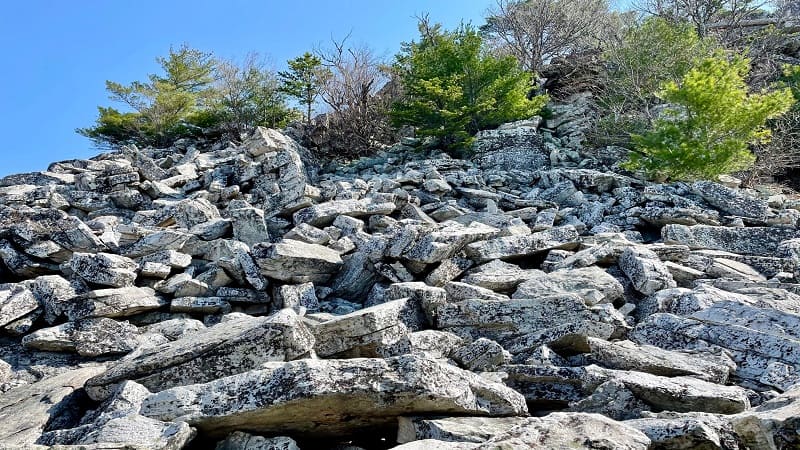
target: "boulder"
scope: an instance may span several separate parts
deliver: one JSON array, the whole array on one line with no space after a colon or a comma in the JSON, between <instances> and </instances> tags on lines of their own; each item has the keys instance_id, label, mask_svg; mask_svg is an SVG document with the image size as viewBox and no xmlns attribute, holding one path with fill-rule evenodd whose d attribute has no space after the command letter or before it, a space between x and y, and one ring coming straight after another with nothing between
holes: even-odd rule
<instances>
[{"instance_id":1,"label":"boulder","mask_svg":"<svg viewBox=\"0 0 800 450\"><path fill-rule=\"evenodd\" d=\"M263 275L271 278L294 283L303 283L307 282L324 283L342 266L343 262L339 253L324 246L286 239L274 244L264 243L256 244L252 250L252 256Z\"/></svg>"},{"instance_id":2,"label":"boulder","mask_svg":"<svg viewBox=\"0 0 800 450\"><path fill-rule=\"evenodd\" d=\"M138 265L135 261L123 256L105 253L100 253L92 254L75 252L70 260L70 269L87 282L107 286L118 287L132 286L136 278L137 274Z\"/></svg>"},{"instance_id":3,"label":"boulder","mask_svg":"<svg viewBox=\"0 0 800 450\"><path fill-rule=\"evenodd\" d=\"M651 295L660 290L676 287L676 284L669 270L660 260L657 254L645 247L635 246L625 248L620 256L618 264L621 269L632 283L634 288L639 292L645 295Z\"/></svg>"},{"instance_id":4,"label":"boulder","mask_svg":"<svg viewBox=\"0 0 800 450\"><path fill-rule=\"evenodd\" d=\"M555 228L526 235L515 235L477 242L467 245L465 249L467 256L477 262L485 262L495 259L503 259L527 256L555 249L575 249L579 243L578 233L572 225L567 226Z\"/></svg>"},{"instance_id":5,"label":"boulder","mask_svg":"<svg viewBox=\"0 0 800 450\"><path fill-rule=\"evenodd\" d=\"M775 254L779 246L783 241L800 237L800 232L792 228L768 227L741 227L733 228L716 226L700 225L689 226L673 224L669 224L662 228L662 238L665 243L686 245L693 249L706 249L719 250L741 254L763 256L771 256Z\"/></svg>"},{"instance_id":6,"label":"boulder","mask_svg":"<svg viewBox=\"0 0 800 450\"><path fill-rule=\"evenodd\" d=\"M273 316L260 318L243 318L226 322L185 336L171 342L147 349L132 358L120 360L110 365L106 372L86 382L86 390L93 399L100 400L107 398L118 384L126 380L133 380L156 392L178 386L208 381L253 369L268 361L285 361L305 356L314 346L314 337L292 310L283 310Z\"/></svg>"},{"instance_id":7,"label":"boulder","mask_svg":"<svg viewBox=\"0 0 800 450\"><path fill-rule=\"evenodd\" d=\"M238 429L245 429L258 433L301 433L308 437L343 435L396 423L397 417L402 415L451 413L505 416L527 414L524 399L511 389L437 360L410 355L384 359L304 360L281 364L271 363L259 369L206 383L173 388L150 396L144 402L141 412L145 416L167 421L184 420L208 436L223 436Z\"/></svg>"},{"instance_id":8,"label":"boulder","mask_svg":"<svg viewBox=\"0 0 800 450\"><path fill-rule=\"evenodd\" d=\"M601 303L612 303L622 297L623 287L617 280L599 267L592 266L584 268L559 270L546 274L539 271L530 271L531 276L519 285L511 298L537 298L541 296L565 294L577 294L590 306Z\"/></svg>"}]
</instances>

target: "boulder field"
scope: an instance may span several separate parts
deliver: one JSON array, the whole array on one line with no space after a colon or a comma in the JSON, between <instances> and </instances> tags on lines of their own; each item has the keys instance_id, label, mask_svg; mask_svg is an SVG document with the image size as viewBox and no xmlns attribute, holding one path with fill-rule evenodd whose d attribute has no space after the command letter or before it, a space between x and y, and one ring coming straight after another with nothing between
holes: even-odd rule
<instances>
[{"instance_id":1,"label":"boulder field","mask_svg":"<svg viewBox=\"0 0 800 450\"><path fill-rule=\"evenodd\" d=\"M282 131L258 128L242 143L181 141L169 149L127 147L89 159L57 162L44 171L0 178L0 448L291 450L321 448L356 449L673 449L774 450L800 447L800 199L711 182L656 184L642 182L545 141L534 123L520 122L478 134L471 160L399 144L351 163L319 165L307 150Z\"/></svg>"}]
</instances>

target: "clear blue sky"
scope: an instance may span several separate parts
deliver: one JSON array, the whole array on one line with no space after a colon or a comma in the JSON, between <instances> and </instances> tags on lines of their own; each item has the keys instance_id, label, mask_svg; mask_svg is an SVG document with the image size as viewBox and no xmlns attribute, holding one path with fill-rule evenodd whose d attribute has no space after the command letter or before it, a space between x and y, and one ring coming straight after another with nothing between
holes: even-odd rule
<instances>
[{"instance_id":1,"label":"clear blue sky","mask_svg":"<svg viewBox=\"0 0 800 450\"><path fill-rule=\"evenodd\" d=\"M352 31L352 43L365 43L380 53L391 55L398 51L400 42L414 39L417 31L413 15L428 12L433 20L452 28L463 19L480 25L484 12L494 0L216 0L10 0L4 3L0 19L0 57L3 61L0 78L0 177L14 173L45 170L49 163L66 159L90 157L98 153L87 139L76 134L73 129L92 125L96 117L96 106L110 104L104 89L105 80L124 82L145 79L146 75L158 70L155 58L166 54L171 46L183 43L228 58L240 58L253 51L266 55L279 70L287 60L328 41L332 35L340 39Z\"/></svg>"}]
</instances>

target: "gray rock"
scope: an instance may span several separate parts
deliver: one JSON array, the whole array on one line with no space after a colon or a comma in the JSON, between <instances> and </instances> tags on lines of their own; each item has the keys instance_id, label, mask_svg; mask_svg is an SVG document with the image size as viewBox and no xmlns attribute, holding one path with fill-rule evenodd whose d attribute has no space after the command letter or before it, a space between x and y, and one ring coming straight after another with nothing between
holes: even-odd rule
<instances>
[{"instance_id":1,"label":"gray rock","mask_svg":"<svg viewBox=\"0 0 800 450\"><path fill-rule=\"evenodd\" d=\"M284 310L272 316L263 318L246 318L227 322L186 336L176 340L147 350L133 358L120 360L110 365L105 373L93 378L86 383L86 390L93 399L100 400L107 398L118 384L126 380L134 380L154 392L177 386L206 381L253 369L268 361L283 361L303 357L313 348L314 342L313 336L291 310Z\"/></svg>"},{"instance_id":2,"label":"gray rock","mask_svg":"<svg viewBox=\"0 0 800 450\"><path fill-rule=\"evenodd\" d=\"M699 181L692 184L692 190L703 198L707 202L718 209L728 214L752 219L763 220L771 213L768 203L766 201L745 195L741 191L729 188L720 184L708 181Z\"/></svg>"},{"instance_id":3,"label":"gray rock","mask_svg":"<svg viewBox=\"0 0 800 450\"><path fill-rule=\"evenodd\" d=\"M233 235L235 239L246 244L251 247L260 242L268 242L270 238L266 223L264 219L264 210L250 206L234 208L229 207L228 212L233 221L232 222Z\"/></svg>"},{"instance_id":4,"label":"gray rock","mask_svg":"<svg viewBox=\"0 0 800 450\"><path fill-rule=\"evenodd\" d=\"M541 136L537 134L536 127L527 125L521 125L515 128L480 131L476 136L473 146L474 161L481 167L487 169L512 170L516 169L533 170L548 168L550 164L549 151L544 149Z\"/></svg>"},{"instance_id":5,"label":"gray rock","mask_svg":"<svg viewBox=\"0 0 800 450\"><path fill-rule=\"evenodd\" d=\"M151 288L130 286L128 287L95 290L73 298L71 303L66 308L66 314L71 321L89 318L102 317L114 318L131 316L140 313L158 309L167 303L164 299L156 295Z\"/></svg>"},{"instance_id":6,"label":"gray rock","mask_svg":"<svg viewBox=\"0 0 800 450\"><path fill-rule=\"evenodd\" d=\"M511 355L498 343L486 338L479 338L471 343L460 348L454 351L450 356L462 367L471 371L492 371L505 364L511 362Z\"/></svg>"},{"instance_id":7,"label":"gray rock","mask_svg":"<svg viewBox=\"0 0 800 450\"><path fill-rule=\"evenodd\" d=\"M611 303L622 297L623 287L616 279L598 267L592 266L587 268L557 270L548 274L538 271L531 271L529 278L518 286L512 298L537 298L541 296L573 293L579 295L590 306L601 303Z\"/></svg>"},{"instance_id":8,"label":"gray rock","mask_svg":"<svg viewBox=\"0 0 800 450\"><path fill-rule=\"evenodd\" d=\"M631 282L636 290L645 295L651 295L660 290L672 288L677 286L668 268L663 264L655 253L645 247L637 246L631 246L624 250L619 259L618 265Z\"/></svg>"},{"instance_id":9,"label":"gray rock","mask_svg":"<svg viewBox=\"0 0 800 450\"><path fill-rule=\"evenodd\" d=\"M261 272L265 276L284 281L299 283L311 282L315 283L325 283L342 266L343 262L339 254L331 249L318 245L305 243L288 239L284 239L276 244L263 243L255 245L252 251L252 255Z\"/></svg>"},{"instance_id":10,"label":"gray rock","mask_svg":"<svg viewBox=\"0 0 800 450\"><path fill-rule=\"evenodd\" d=\"M288 437L283 436L268 438L251 435L247 433L237 431L230 434L225 440L218 443L214 450L300 450L295 441Z\"/></svg>"},{"instance_id":11,"label":"gray rock","mask_svg":"<svg viewBox=\"0 0 800 450\"><path fill-rule=\"evenodd\" d=\"M485 241L480 241L467 245L465 249L467 256L477 262L485 262L490 260L520 257L531 255L554 249L575 249L578 245L579 240L578 233L572 225L565 226L538 232L528 235L519 235L503 237Z\"/></svg>"},{"instance_id":12,"label":"gray rock","mask_svg":"<svg viewBox=\"0 0 800 450\"><path fill-rule=\"evenodd\" d=\"M331 436L394 423L400 415L455 413L479 415L518 415L528 413L523 398L516 392L500 384L487 381L471 373L439 361L415 356L402 356L385 359L307 360L268 365L264 368L202 384L180 387L160 392L146 399L141 410L143 415L161 420L184 420L208 436L221 436L237 429L247 429L257 433L302 433L307 436Z\"/></svg>"},{"instance_id":13,"label":"gray rock","mask_svg":"<svg viewBox=\"0 0 800 450\"><path fill-rule=\"evenodd\" d=\"M82 356L92 357L130 353L139 343L137 337L139 333L138 328L126 322L119 322L106 318L94 318L65 323L54 327L40 329L24 337L22 343L25 347L48 351L74 352Z\"/></svg>"},{"instance_id":14,"label":"gray rock","mask_svg":"<svg viewBox=\"0 0 800 450\"><path fill-rule=\"evenodd\" d=\"M138 268L138 264L134 261L123 256L105 253L100 253L92 254L75 252L70 260L70 267L73 272L88 282L96 284L114 287L119 287L132 286L136 278L136 272Z\"/></svg>"},{"instance_id":15,"label":"gray rock","mask_svg":"<svg viewBox=\"0 0 800 450\"><path fill-rule=\"evenodd\" d=\"M9 390L0 396L0 441L6 446L13 447L30 448L37 442L47 425L59 418L66 419L79 410L78 404L81 400L80 392L85 381L91 377L103 371L103 366L92 366L69 371L40 381L32 385L22 386Z\"/></svg>"},{"instance_id":16,"label":"gray rock","mask_svg":"<svg viewBox=\"0 0 800 450\"><path fill-rule=\"evenodd\" d=\"M519 266L498 260L495 260L479 266L467 272L461 281L465 283L500 292L513 292L522 282L537 275L533 270L523 270Z\"/></svg>"},{"instance_id":17,"label":"gray rock","mask_svg":"<svg viewBox=\"0 0 800 450\"><path fill-rule=\"evenodd\" d=\"M687 245L693 249L710 249L742 254L762 256L771 256L775 254L781 242L787 240L800 237L797 230L791 228L769 227L743 227L733 228L702 225L687 226L683 225L666 225L662 230L662 238L665 243Z\"/></svg>"},{"instance_id":18,"label":"gray rock","mask_svg":"<svg viewBox=\"0 0 800 450\"><path fill-rule=\"evenodd\" d=\"M800 422L800 390L796 387L751 410L732 416L730 420L736 433L746 448L755 448L768 450L789 449L797 446L800 442L800 437L797 432Z\"/></svg>"},{"instance_id":19,"label":"gray rock","mask_svg":"<svg viewBox=\"0 0 800 450\"><path fill-rule=\"evenodd\" d=\"M35 311L39 308L39 303L31 291L21 284L2 284L0 287L0 326L7 326L17 320Z\"/></svg>"},{"instance_id":20,"label":"gray rock","mask_svg":"<svg viewBox=\"0 0 800 450\"><path fill-rule=\"evenodd\" d=\"M314 226L325 226L330 225L338 216L363 217L367 217L373 215L387 215L392 213L396 207L395 203L388 201L376 201L370 198L359 200L335 200L311 206L298 211L294 214L293 219L295 224L307 223Z\"/></svg>"},{"instance_id":21,"label":"gray rock","mask_svg":"<svg viewBox=\"0 0 800 450\"><path fill-rule=\"evenodd\" d=\"M700 413L661 413L656 417L651 417L624 421L625 424L641 431L650 438L654 446L665 449L692 449L696 448L723 449L740 449L742 443L730 423L727 417L719 415ZM748 447L752 448L767 448L765 447Z\"/></svg>"}]
</instances>

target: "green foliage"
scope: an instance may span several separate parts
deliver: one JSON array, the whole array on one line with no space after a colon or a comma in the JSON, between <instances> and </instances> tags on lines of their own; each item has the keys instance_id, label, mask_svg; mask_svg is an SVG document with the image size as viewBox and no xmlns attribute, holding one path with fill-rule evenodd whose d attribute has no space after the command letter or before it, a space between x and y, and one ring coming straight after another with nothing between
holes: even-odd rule
<instances>
[{"instance_id":1,"label":"green foliage","mask_svg":"<svg viewBox=\"0 0 800 450\"><path fill-rule=\"evenodd\" d=\"M606 67L604 87L598 98L602 118L597 131L598 136L595 140L600 144L624 144L631 133L640 133L653 123L652 108L662 102L657 94L663 83L679 81L699 60L712 54L717 44L710 39L700 39L691 24L674 24L664 19L652 17L629 29L620 44L609 49L603 54Z\"/></svg>"},{"instance_id":2,"label":"green foliage","mask_svg":"<svg viewBox=\"0 0 800 450\"><path fill-rule=\"evenodd\" d=\"M747 145L765 142L771 133L765 126L766 121L785 113L795 102L788 88L771 92L749 93L745 79L749 72L749 60L738 57L730 60L723 55L719 54L702 61L685 75L680 83L667 82L660 96L671 105L665 117L657 120L651 131L632 137L637 149L625 165L626 169L643 171L651 178L679 180L713 179L718 175L748 168L756 160Z\"/></svg>"},{"instance_id":3,"label":"green foliage","mask_svg":"<svg viewBox=\"0 0 800 450\"><path fill-rule=\"evenodd\" d=\"M312 116L313 106L328 75L327 71L323 66L320 58L306 51L302 56L288 61L289 70L279 72L278 76L282 84L281 91L294 98L302 105L306 106L306 122L310 124Z\"/></svg>"},{"instance_id":4,"label":"green foliage","mask_svg":"<svg viewBox=\"0 0 800 450\"><path fill-rule=\"evenodd\" d=\"M107 81L106 86L110 99L126 105L131 111L121 112L113 108L98 108L99 115L94 127L78 129L77 132L91 139L100 146L130 144L164 146L190 132L186 120L198 111L210 98L215 64L210 54L189 48L185 45L177 50L171 49L167 58L156 58L165 74L150 74L148 83L136 81L128 85Z\"/></svg>"},{"instance_id":5,"label":"green foliage","mask_svg":"<svg viewBox=\"0 0 800 450\"><path fill-rule=\"evenodd\" d=\"M505 122L530 117L538 113L548 100L543 95L528 99L531 83L531 75L520 69L514 57L496 57L483 52L481 35L470 25L463 25L454 31L443 31L439 25L431 26L423 20L420 24L421 41L403 45L403 49L397 57L395 68L402 83L404 98L392 105L391 118L396 126L410 125L416 127L418 135L436 137L443 147L450 149L462 148L468 145L472 135L481 130L495 127Z\"/></svg>"}]
</instances>

